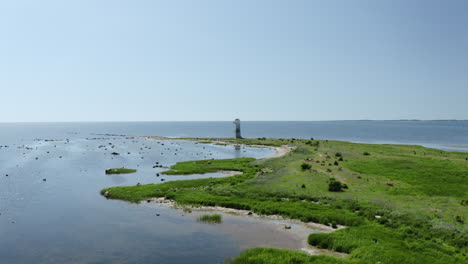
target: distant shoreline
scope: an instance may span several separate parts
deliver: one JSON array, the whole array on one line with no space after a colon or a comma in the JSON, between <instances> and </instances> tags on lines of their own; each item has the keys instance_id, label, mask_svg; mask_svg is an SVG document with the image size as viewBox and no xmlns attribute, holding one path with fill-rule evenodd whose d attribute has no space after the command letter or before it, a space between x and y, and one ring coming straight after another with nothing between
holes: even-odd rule
<instances>
[{"instance_id":1,"label":"distant shoreline","mask_svg":"<svg viewBox=\"0 0 468 264\"><path fill-rule=\"evenodd\" d=\"M37 124L70 123L148 123L159 122L163 123L180 122L233 122L228 120L174 120L170 121L158 120L132 120L112 121L106 120L102 121L88 121L79 120L75 121L0 121L0 124ZM387 121L400 121L407 122L405 121L413 122L411 121L432 122L448 122L446 121L468 122L468 119L342 119L344 120L336 119L331 120L244 120L241 122L338 122L361 121L370 121L374 122Z\"/></svg>"}]
</instances>

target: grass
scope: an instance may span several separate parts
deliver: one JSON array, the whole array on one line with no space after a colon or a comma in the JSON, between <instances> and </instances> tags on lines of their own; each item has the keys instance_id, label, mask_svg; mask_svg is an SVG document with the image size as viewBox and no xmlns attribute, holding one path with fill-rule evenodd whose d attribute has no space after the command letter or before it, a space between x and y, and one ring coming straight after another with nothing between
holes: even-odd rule
<instances>
[{"instance_id":1,"label":"grass","mask_svg":"<svg viewBox=\"0 0 468 264\"><path fill-rule=\"evenodd\" d=\"M228 262L228 263L233 264L250 264L254 263L283 264L298 264L302 263L307 264L329 264L352 263L348 261L327 256L311 256L305 253L301 252L294 251L282 249L262 248L256 248L242 252L240 256Z\"/></svg>"},{"instance_id":2,"label":"grass","mask_svg":"<svg viewBox=\"0 0 468 264\"><path fill-rule=\"evenodd\" d=\"M175 200L178 204L197 206L218 206L248 210L259 214L278 215L303 221L320 223L331 226L343 225L348 227L328 234L311 234L308 243L319 247L349 253L349 257L343 258L309 256L299 252L270 249L255 249L244 252L232 263L462 263L468 252L468 207L467 153L448 152L410 145L377 145L332 141L277 139L263 139L222 139L226 142L254 145L266 144L272 146L287 144L296 149L282 158L256 160L249 158L218 160L190 161L178 163L165 173L170 175L214 172L220 170L234 170L244 172L239 175L223 178L189 180L127 187L115 187L104 189L102 193L109 191L108 198L137 202L152 197L164 197ZM329 183L332 178L349 187L342 192L329 192ZM307 169L301 169L304 163L311 166ZM206 139L214 142L218 139Z\"/></svg>"},{"instance_id":3,"label":"grass","mask_svg":"<svg viewBox=\"0 0 468 264\"><path fill-rule=\"evenodd\" d=\"M138 170L134 169L122 168L109 168L111 169L106 169L105 173L108 174L121 174L134 173Z\"/></svg>"},{"instance_id":4,"label":"grass","mask_svg":"<svg viewBox=\"0 0 468 264\"><path fill-rule=\"evenodd\" d=\"M247 166L246 165L255 160L256 159L250 158L241 158L237 159L212 160L192 161L181 162L174 165L168 171L164 171L163 174L170 175L179 175L196 174L200 174L221 171L223 170L240 171Z\"/></svg>"},{"instance_id":5,"label":"grass","mask_svg":"<svg viewBox=\"0 0 468 264\"><path fill-rule=\"evenodd\" d=\"M206 214L207 215L203 215L198 218L198 221L210 223L222 223L222 216L219 214L214 214L210 215Z\"/></svg>"},{"instance_id":6,"label":"grass","mask_svg":"<svg viewBox=\"0 0 468 264\"><path fill-rule=\"evenodd\" d=\"M379 177L402 182L408 184L415 193L421 193L430 196L444 196L467 197L468 195L466 188L459 188L468 182L468 162L464 163L456 163L448 159L441 159L417 157L386 157L384 158L373 158L362 160L357 159L350 162L347 167L356 172L364 173L373 177Z\"/></svg>"}]
</instances>

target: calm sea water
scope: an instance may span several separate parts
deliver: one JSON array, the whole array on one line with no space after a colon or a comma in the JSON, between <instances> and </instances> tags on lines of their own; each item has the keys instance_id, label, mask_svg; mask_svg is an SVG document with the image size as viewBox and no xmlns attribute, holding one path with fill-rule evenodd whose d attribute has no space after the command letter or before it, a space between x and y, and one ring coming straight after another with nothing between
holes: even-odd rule
<instances>
[{"instance_id":1,"label":"calm sea water","mask_svg":"<svg viewBox=\"0 0 468 264\"><path fill-rule=\"evenodd\" d=\"M183 215L182 211L161 206L137 205L119 201L106 200L98 193L102 188L109 187L161 182L161 178L172 180L202 177L223 177L220 173L205 175L179 176L155 176L164 169L151 167L156 162L168 166L180 161L211 158L264 157L272 154L273 150L250 148L235 149L231 146L219 146L180 141L158 141L100 134L151 135L174 137L231 137L234 131L232 122L134 122L126 123L0 123L0 263L221 263L229 257L236 256L243 249L260 246L271 246L298 249L304 246L297 236L281 227L281 223L272 223L242 216L225 216L225 222L219 226L196 222L196 213ZM399 121L337 121L332 122L242 122L242 133L246 137L307 138L336 139L360 142L418 144L442 149L468 151L468 121L421 122ZM104 175L105 168L122 166L139 169L137 173L124 175ZM118 151L118 156L110 155ZM310 230L301 233L315 232Z\"/></svg>"},{"instance_id":2,"label":"calm sea water","mask_svg":"<svg viewBox=\"0 0 468 264\"><path fill-rule=\"evenodd\" d=\"M457 151L468 151L468 121L318 121L298 122L294 121L288 122L259 122L253 121L241 123L243 137L299 138L305 138L330 139L369 143L417 144L431 147ZM101 134L150 135L173 137L234 137L234 130L232 122L84 122L82 123L0 123L0 144L20 140L29 140L37 138L79 138L88 137L93 134Z\"/></svg>"}]
</instances>

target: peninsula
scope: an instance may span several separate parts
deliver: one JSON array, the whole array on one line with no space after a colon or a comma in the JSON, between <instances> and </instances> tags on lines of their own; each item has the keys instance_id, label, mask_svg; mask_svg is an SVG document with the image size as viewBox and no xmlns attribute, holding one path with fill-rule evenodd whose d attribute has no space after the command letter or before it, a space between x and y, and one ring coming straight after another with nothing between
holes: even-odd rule
<instances>
[{"instance_id":1,"label":"peninsula","mask_svg":"<svg viewBox=\"0 0 468 264\"><path fill-rule=\"evenodd\" d=\"M306 139L241 139L191 138L186 140L280 148L282 153L271 158L262 159L244 158L235 159L190 161L177 163L164 173L168 175L202 173L220 171L238 171L243 173L228 177L187 180L137 186L107 188L101 191L107 198L124 200L135 203L152 198L163 198L174 202L179 205L220 207L244 210L263 215L274 215L327 226L337 231L327 233L314 233L309 235L308 242L313 246L349 254L343 258L328 256L311 256L303 252L280 249L258 248L245 251L231 263L444 263L463 263L468 253L468 209L468 153L458 152L449 152L412 145L390 145L362 144L338 141Z\"/></svg>"}]
</instances>

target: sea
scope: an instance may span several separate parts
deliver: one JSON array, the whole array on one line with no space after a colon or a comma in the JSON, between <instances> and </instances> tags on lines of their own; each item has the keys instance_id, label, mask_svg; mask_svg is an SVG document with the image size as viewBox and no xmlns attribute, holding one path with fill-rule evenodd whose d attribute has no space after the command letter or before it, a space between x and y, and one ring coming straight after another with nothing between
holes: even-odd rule
<instances>
[{"instance_id":1,"label":"sea","mask_svg":"<svg viewBox=\"0 0 468 264\"><path fill-rule=\"evenodd\" d=\"M224 146L176 140L151 140L139 136L159 136L172 138L189 137L234 137L234 124L227 122L90 122L68 123L0 123L0 264L36 263L223 263L246 249L256 247L273 247L300 250L309 250L304 240L308 233L323 231L311 229L296 223L223 213L223 224L209 224L197 221L197 217L204 212L195 211L191 213L161 204L147 203L134 204L122 201L108 200L100 195L100 190L107 187L155 183L165 181L213 177L227 177L223 173L183 176L164 176L159 173L177 162L191 160L246 157L263 158L273 154L275 150L262 148ZM242 137L305 138L339 140L375 144L414 144L443 150L468 152L468 121L361 121L267 122L241 122ZM105 169L114 167L136 168L137 172L132 174L106 175ZM154 167L155 163L162 164L164 168ZM290 230L284 229L284 225L293 226Z\"/></svg>"}]
</instances>

